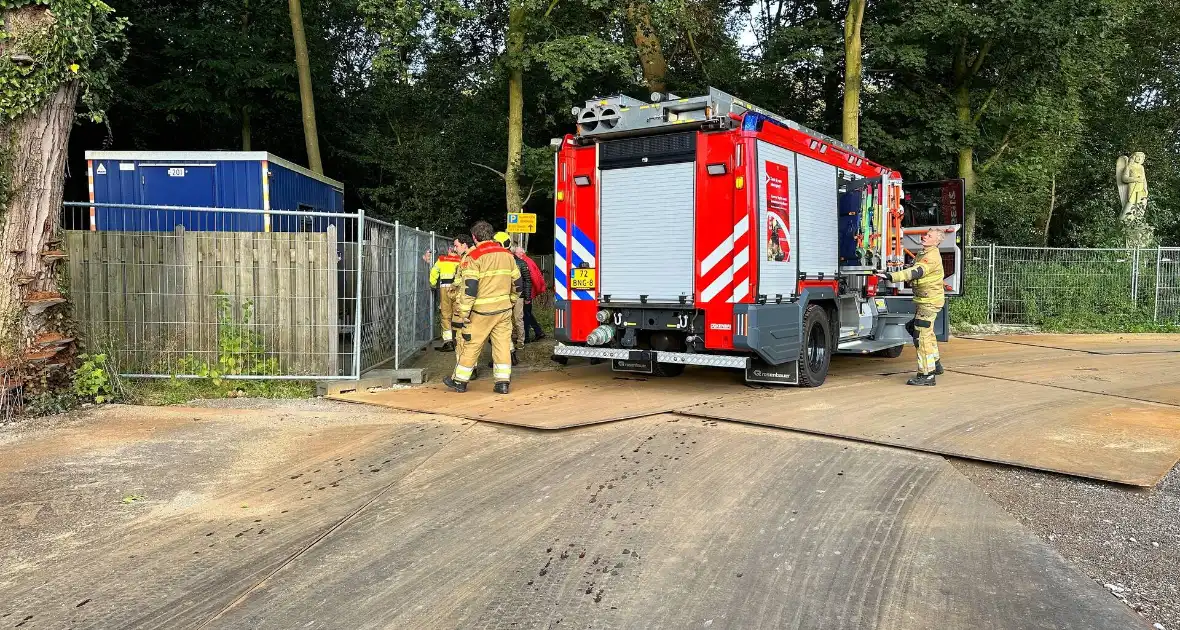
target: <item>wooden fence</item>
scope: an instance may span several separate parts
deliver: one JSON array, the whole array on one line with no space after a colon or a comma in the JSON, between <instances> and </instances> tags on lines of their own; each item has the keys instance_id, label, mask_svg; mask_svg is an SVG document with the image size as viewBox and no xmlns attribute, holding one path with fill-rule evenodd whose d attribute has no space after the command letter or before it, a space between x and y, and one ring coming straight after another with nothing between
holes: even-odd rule
<instances>
[{"instance_id":1,"label":"wooden fence","mask_svg":"<svg viewBox=\"0 0 1180 630\"><path fill-rule=\"evenodd\" d=\"M178 227L175 232L66 231L65 245L69 258L70 296L81 331L91 350L113 352L121 372L163 374L219 373L230 374L334 376L351 367L348 357L340 355L338 248L335 226L319 233L188 232Z\"/></svg>"}]
</instances>

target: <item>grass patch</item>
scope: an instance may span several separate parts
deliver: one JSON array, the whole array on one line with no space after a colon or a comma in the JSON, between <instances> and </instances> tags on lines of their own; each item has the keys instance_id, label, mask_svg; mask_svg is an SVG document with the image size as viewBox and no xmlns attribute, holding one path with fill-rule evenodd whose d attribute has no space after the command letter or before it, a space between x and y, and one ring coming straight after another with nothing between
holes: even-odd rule
<instances>
[{"instance_id":1,"label":"grass patch","mask_svg":"<svg viewBox=\"0 0 1180 630\"><path fill-rule=\"evenodd\" d=\"M315 382L278 380L272 381L243 381L223 380L219 384L209 379L169 379L142 379L124 382L127 393L122 402L139 405L156 406L181 404L196 400L232 398L303 399L315 397Z\"/></svg>"}]
</instances>

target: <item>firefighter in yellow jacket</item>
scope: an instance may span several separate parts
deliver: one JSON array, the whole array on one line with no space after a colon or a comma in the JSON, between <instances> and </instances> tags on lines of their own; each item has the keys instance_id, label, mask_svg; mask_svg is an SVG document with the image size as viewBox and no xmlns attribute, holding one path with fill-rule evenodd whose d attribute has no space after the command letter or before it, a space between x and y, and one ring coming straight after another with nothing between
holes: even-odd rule
<instances>
[{"instance_id":1,"label":"firefighter in yellow jacket","mask_svg":"<svg viewBox=\"0 0 1180 630\"><path fill-rule=\"evenodd\" d=\"M461 257L453 244L448 254L440 255L431 268L429 279L431 288L438 288L438 297L442 328L442 336L443 344L440 351L453 351L455 347L452 326L452 319L456 295L452 289L461 259Z\"/></svg>"},{"instance_id":2,"label":"firefighter in yellow jacket","mask_svg":"<svg viewBox=\"0 0 1180 630\"><path fill-rule=\"evenodd\" d=\"M936 385L935 376L943 374L934 327L935 320L945 303L944 280L945 276L939 248L945 234L942 228L931 228L920 238L923 249L914 262L913 266L887 274L887 278L893 282L909 282L914 296L915 318L907 327L914 339L918 357L918 374L907 381L907 385L932 386Z\"/></svg>"},{"instance_id":3,"label":"firefighter in yellow jacket","mask_svg":"<svg viewBox=\"0 0 1180 630\"><path fill-rule=\"evenodd\" d=\"M484 344L490 338L492 343L494 386L495 393L508 394L511 377L512 329L513 307L518 298L521 276L512 253L492 240L494 228L484 220L473 225L471 232L477 243L465 256L458 273L458 295L455 318L462 325L460 351L453 375L444 379L444 384L457 392L465 392L473 374Z\"/></svg>"}]
</instances>

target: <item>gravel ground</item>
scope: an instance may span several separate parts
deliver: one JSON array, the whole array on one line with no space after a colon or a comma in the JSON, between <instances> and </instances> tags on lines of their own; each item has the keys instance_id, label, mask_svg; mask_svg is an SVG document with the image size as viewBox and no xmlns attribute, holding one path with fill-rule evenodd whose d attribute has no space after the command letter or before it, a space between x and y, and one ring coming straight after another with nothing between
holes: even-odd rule
<instances>
[{"instance_id":1,"label":"gravel ground","mask_svg":"<svg viewBox=\"0 0 1180 630\"><path fill-rule=\"evenodd\" d=\"M1135 489L1054 474L952 459L952 464L1036 535L1048 541L1056 550L1127 605L1137 611L1157 629L1180 630L1180 514L1180 468L1176 468L1154 489Z\"/></svg>"}]
</instances>

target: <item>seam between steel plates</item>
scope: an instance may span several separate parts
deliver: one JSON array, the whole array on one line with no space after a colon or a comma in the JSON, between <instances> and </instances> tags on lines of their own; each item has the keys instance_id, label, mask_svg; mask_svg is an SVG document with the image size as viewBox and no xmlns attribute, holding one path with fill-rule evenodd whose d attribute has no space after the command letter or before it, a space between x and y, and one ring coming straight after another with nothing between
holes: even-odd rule
<instances>
[{"instance_id":1,"label":"seam between steel plates","mask_svg":"<svg viewBox=\"0 0 1180 630\"><path fill-rule=\"evenodd\" d=\"M957 338L976 341L1033 347L1081 353L1097 356L1129 356L1153 354L1180 354L1180 350L1152 350L1129 352L1107 352L1072 348L1015 341L967 336L961 336Z\"/></svg>"},{"instance_id":2,"label":"seam between steel plates","mask_svg":"<svg viewBox=\"0 0 1180 630\"><path fill-rule=\"evenodd\" d=\"M1115 398L1132 401L1175 408L1180 408L1180 404L1172 403L1105 392L1099 392L1060 385L1022 380L1013 378L989 375L970 372L959 369L945 368L948 372L977 377L1055 389L1085 394Z\"/></svg>"}]
</instances>

